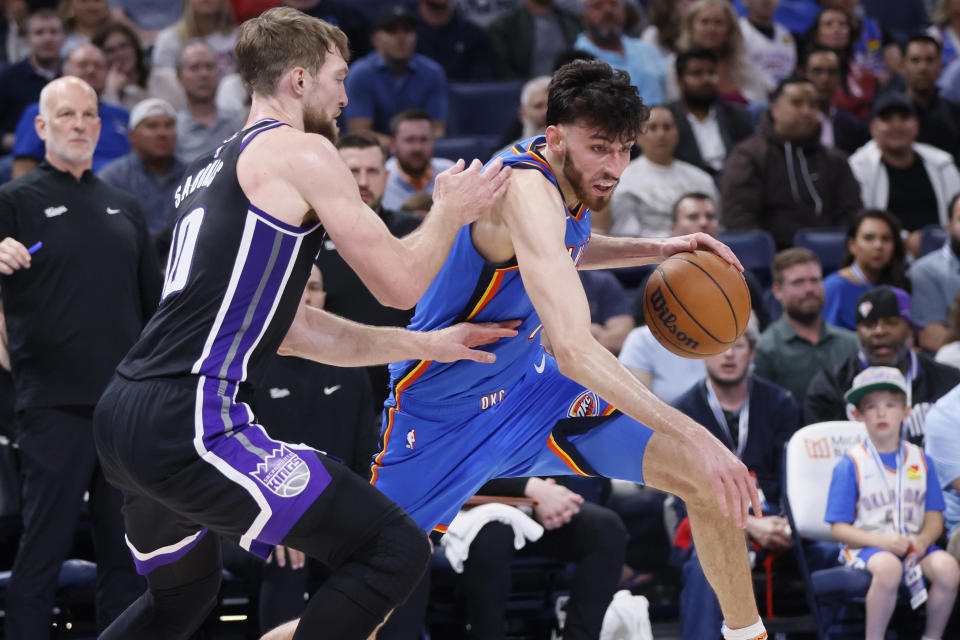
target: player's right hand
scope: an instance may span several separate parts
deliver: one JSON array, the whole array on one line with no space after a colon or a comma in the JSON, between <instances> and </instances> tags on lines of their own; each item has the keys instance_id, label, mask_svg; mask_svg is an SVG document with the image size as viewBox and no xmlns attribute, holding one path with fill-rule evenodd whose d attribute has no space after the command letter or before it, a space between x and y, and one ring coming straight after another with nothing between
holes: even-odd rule
<instances>
[{"instance_id":1,"label":"player's right hand","mask_svg":"<svg viewBox=\"0 0 960 640\"><path fill-rule=\"evenodd\" d=\"M471 223L492 207L495 202L506 193L511 169L502 165L502 160L497 158L484 170L481 162L476 159L465 168L465 163L462 159L437 176L433 194L434 203L441 203L458 217L460 226Z\"/></svg>"},{"instance_id":2,"label":"player's right hand","mask_svg":"<svg viewBox=\"0 0 960 640\"><path fill-rule=\"evenodd\" d=\"M22 268L30 268L31 262L31 257L26 247L21 243L11 237L6 237L0 243L0 273L10 276L13 272Z\"/></svg>"},{"instance_id":3,"label":"player's right hand","mask_svg":"<svg viewBox=\"0 0 960 640\"><path fill-rule=\"evenodd\" d=\"M440 330L422 334L428 342L422 359L443 362L450 362L465 359L483 363L493 363L496 359L495 354L472 348L493 343L503 338L515 337L517 333L516 328L522 322L516 319L511 321L484 323L460 323Z\"/></svg>"},{"instance_id":4,"label":"player's right hand","mask_svg":"<svg viewBox=\"0 0 960 640\"><path fill-rule=\"evenodd\" d=\"M692 457L709 481L714 491L720 511L725 516L730 516L738 527L745 527L751 502L756 515L762 513L762 505L756 485L747 468L734 454L715 437L708 433L701 432L689 438L685 442L692 450Z\"/></svg>"}]
</instances>

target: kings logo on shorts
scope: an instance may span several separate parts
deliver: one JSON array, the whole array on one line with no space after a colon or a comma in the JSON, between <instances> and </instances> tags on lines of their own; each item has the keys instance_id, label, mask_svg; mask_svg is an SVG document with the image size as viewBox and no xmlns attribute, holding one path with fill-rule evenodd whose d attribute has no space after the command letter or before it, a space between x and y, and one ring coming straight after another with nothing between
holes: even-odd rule
<instances>
[{"instance_id":1,"label":"kings logo on shorts","mask_svg":"<svg viewBox=\"0 0 960 640\"><path fill-rule=\"evenodd\" d=\"M578 395L568 409L568 417L587 417L599 415L599 403L596 395L593 392L585 391Z\"/></svg>"},{"instance_id":2,"label":"kings logo on shorts","mask_svg":"<svg viewBox=\"0 0 960 640\"><path fill-rule=\"evenodd\" d=\"M260 463L258 463L256 470L250 474L279 497L293 497L302 492L307 485L310 478L310 470L304 460L282 443L280 448L275 450Z\"/></svg>"}]
</instances>

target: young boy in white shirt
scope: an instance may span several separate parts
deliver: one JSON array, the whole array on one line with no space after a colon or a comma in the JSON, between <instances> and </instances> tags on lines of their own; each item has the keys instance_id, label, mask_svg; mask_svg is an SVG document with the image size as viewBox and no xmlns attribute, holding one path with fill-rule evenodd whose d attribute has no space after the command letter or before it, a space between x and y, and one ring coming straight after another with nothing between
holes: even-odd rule
<instances>
[{"instance_id":1,"label":"young boy in white shirt","mask_svg":"<svg viewBox=\"0 0 960 640\"><path fill-rule=\"evenodd\" d=\"M899 586L905 578L909 585L911 578L905 575L905 561L914 559L930 583L923 640L940 640L950 615L960 580L960 567L952 556L933 544L942 533L944 500L932 461L921 448L900 438L901 422L909 415L908 386L901 371L891 367L869 367L856 376L844 399L854 406L853 417L866 424L868 440L850 449L834 468L825 518L830 524L833 537L845 545L840 555L845 564L870 571L872 579L866 598L866 640L882 640L897 600ZM918 580L911 592L920 601L923 582Z\"/></svg>"}]
</instances>

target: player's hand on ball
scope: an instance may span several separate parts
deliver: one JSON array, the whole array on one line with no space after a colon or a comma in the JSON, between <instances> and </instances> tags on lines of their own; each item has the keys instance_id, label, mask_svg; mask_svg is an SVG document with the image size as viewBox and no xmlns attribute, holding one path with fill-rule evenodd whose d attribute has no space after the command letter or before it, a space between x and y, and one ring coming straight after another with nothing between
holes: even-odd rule
<instances>
[{"instance_id":1,"label":"player's hand on ball","mask_svg":"<svg viewBox=\"0 0 960 640\"><path fill-rule=\"evenodd\" d=\"M516 337L517 333L516 328L522 321L516 320L492 323L460 323L441 330L422 334L427 342L424 359L434 360L440 362L451 362L465 359L483 363L493 363L496 359L494 354L472 348L494 343L502 338Z\"/></svg>"},{"instance_id":2,"label":"player's hand on ball","mask_svg":"<svg viewBox=\"0 0 960 640\"><path fill-rule=\"evenodd\" d=\"M665 259L677 253L691 251L698 249L710 250L718 255L727 262L735 266L739 271L743 272L744 268L737 257L729 247L712 236L701 232L693 234L664 238L661 248L661 256Z\"/></svg>"},{"instance_id":3,"label":"player's hand on ball","mask_svg":"<svg viewBox=\"0 0 960 640\"><path fill-rule=\"evenodd\" d=\"M707 477L714 491L722 515L732 517L737 526L744 527L746 523L749 509L752 502L755 515L763 512L756 485L747 468L734 454L715 437L710 434L705 430L686 441L693 451L693 459L698 462L698 466Z\"/></svg>"},{"instance_id":4,"label":"player's hand on ball","mask_svg":"<svg viewBox=\"0 0 960 640\"><path fill-rule=\"evenodd\" d=\"M457 215L461 226L475 221L481 214L490 209L497 200L505 194L508 186L511 169L502 165L502 161L498 157L484 170L481 161L474 159L465 169L465 162L461 159L454 165L437 176L433 194L434 204L441 204Z\"/></svg>"}]
</instances>

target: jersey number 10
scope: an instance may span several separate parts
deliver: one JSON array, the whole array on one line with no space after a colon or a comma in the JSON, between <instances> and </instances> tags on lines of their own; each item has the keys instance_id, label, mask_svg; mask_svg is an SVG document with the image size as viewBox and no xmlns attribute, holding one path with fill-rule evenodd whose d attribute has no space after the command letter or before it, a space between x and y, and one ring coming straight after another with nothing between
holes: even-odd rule
<instances>
[{"instance_id":1,"label":"jersey number 10","mask_svg":"<svg viewBox=\"0 0 960 640\"><path fill-rule=\"evenodd\" d=\"M198 237L204 216L205 210L201 207L193 210L181 218L174 229L172 241L168 257L167 268L161 300L165 299L170 295L181 291L185 286L189 276Z\"/></svg>"}]
</instances>

